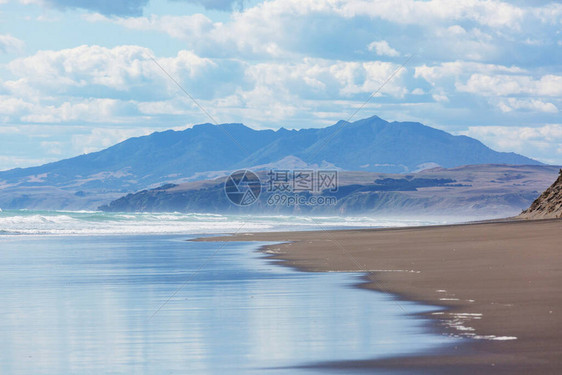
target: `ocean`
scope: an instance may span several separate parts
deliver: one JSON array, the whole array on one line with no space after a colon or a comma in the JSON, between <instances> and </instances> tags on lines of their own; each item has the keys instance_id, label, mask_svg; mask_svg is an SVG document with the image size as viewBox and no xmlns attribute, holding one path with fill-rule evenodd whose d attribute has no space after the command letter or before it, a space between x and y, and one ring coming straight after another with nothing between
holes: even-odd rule
<instances>
[{"instance_id":1,"label":"ocean","mask_svg":"<svg viewBox=\"0 0 562 375\"><path fill-rule=\"evenodd\" d=\"M378 227L378 228L444 224L466 221L467 218L452 217L448 218L437 218L433 217L421 218L398 217L394 218L384 217L349 217L333 216L317 217L280 215L276 216L237 215L169 213L109 213L97 211L48 211L26 210L0 210L0 235L105 235L128 234L214 234L243 232L338 229Z\"/></svg>"},{"instance_id":2,"label":"ocean","mask_svg":"<svg viewBox=\"0 0 562 375\"><path fill-rule=\"evenodd\" d=\"M124 214L89 212L4 211L0 213L0 312L0 373L17 375L120 374L312 374L325 372L303 367L327 361L370 359L432 351L456 343L457 339L431 332L424 319L413 314L432 311L437 308L398 300L387 294L353 288L361 279L362 273L307 273L280 266L256 250L265 243L246 242L230 243L190 242L194 237L243 231L318 229L318 222L324 228L412 225L429 223L413 220L379 221L367 218L307 218L277 216L257 217L187 214Z\"/></svg>"}]
</instances>

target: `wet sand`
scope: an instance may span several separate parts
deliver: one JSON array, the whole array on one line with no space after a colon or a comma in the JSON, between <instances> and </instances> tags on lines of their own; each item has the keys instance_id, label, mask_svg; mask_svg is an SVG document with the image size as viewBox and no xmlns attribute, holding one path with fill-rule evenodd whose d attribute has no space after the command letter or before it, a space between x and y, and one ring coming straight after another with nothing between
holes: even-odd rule
<instances>
[{"instance_id":1,"label":"wet sand","mask_svg":"<svg viewBox=\"0 0 562 375\"><path fill-rule=\"evenodd\" d=\"M416 357L330 363L322 363L312 366L327 369L343 369L355 373L371 373L377 369L395 369L412 373L447 374L562 374L562 220L543 220L539 221L522 221L411 228L241 234L229 237L200 239L206 241L278 241L284 243L264 247L264 251L284 264L307 271L367 271L362 287L395 294L398 299L416 301L443 307L441 312L429 314L435 324L429 328L440 330L446 334L474 337L463 344L440 353L430 353Z\"/></svg>"}]
</instances>

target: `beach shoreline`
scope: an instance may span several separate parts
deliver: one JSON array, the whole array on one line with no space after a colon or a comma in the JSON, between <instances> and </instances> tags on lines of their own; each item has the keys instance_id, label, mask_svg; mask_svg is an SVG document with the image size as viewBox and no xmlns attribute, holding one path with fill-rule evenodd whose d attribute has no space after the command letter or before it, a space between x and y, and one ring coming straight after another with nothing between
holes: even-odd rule
<instances>
[{"instance_id":1,"label":"beach shoreline","mask_svg":"<svg viewBox=\"0 0 562 375\"><path fill-rule=\"evenodd\" d=\"M359 361L312 364L313 368L338 369L360 373L380 369L433 374L473 374L477 373L512 374L559 374L562 370L562 258L562 220L548 220L526 221L505 220L488 222L422 227L322 231L247 233L229 236L195 239L199 241L267 241L277 244L263 246L261 250L277 263L309 272L365 272L364 282L356 286L395 295L397 300L406 300L443 308L439 311L423 315L431 318L431 328L446 334L468 338L462 344L438 353L426 353L418 356Z\"/></svg>"}]
</instances>

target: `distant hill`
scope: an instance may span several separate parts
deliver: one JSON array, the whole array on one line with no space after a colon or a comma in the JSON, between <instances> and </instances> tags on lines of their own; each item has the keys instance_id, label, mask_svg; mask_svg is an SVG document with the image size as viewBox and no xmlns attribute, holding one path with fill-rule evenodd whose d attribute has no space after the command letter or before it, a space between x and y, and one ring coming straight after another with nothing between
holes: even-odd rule
<instances>
[{"instance_id":1,"label":"distant hill","mask_svg":"<svg viewBox=\"0 0 562 375\"><path fill-rule=\"evenodd\" d=\"M336 192L324 191L321 196L335 196L338 202L333 205L289 205L268 203L271 196L267 191L266 172L258 172L263 187L260 199L250 206L239 207L228 201L224 191L225 177L206 181L190 182L177 185L172 184L155 189L145 190L124 196L100 208L105 211L130 212L136 211L149 212L202 212L276 214L297 214L392 215L396 216L421 215L456 216L479 218L503 217L515 215L530 204L539 191L546 187L558 171L557 167L545 166L472 165L449 169L436 168L410 174L389 174L369 172L339 172L339 187Z\"/></svg>"},{"instance_id":2,"label":"distant hill","mask_svg":"<svg viewBox=\"0 0 562 375\"><path fill-rule=\"evenodd\" d=\"M521 213L517 218L526 219L539 219L558 218L562 218L562 169L560 169L558 179L536 199L533 202L530 207Z\"/></svg>"},{"instance_id":3,"label":"distant hill","mask_svg":"<svg viewBox=\"0 0 562 375\"><path fill-rule=\"evenodd\" d=\"M301 167L327 167L347 170L394 173L406 173L434 166L449 168L471 164L539 165L537 161L517 154L496 152L473 138L453 135L415 122L388 122L376 116L351 123L341 121L332 126L318 129L286 130L255 130L240 124L225 124L217 126L210 124L196 125L186 130L157 132L147 136L131 138L101 151L35 167L0 172L0 208L89 208L112 197L171 182L178 183L223 176L236 169L257 167L266 168L297 165Z\"/></svg>"}]
</instances>

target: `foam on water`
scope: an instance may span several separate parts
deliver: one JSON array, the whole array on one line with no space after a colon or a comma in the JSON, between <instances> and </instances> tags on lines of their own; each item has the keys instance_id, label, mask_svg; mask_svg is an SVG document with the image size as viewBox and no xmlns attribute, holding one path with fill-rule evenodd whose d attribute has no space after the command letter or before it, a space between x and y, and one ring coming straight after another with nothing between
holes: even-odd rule
<instances>
[{"instance_id":1,"label":"foam on water","mask_svg":"<svg viewBox=\"0 0 562 375\"><path fill-rule=\"evenodd\" d=\"M90 235L113 234L203 234L291 230L315 230L345 228L378 227L398 227L443 224L465 221L467 219L451 218L442 219L426 218L397 218L328 216L314 217L275 215L266 216L246 215L231 215L192 213L109 213L94 211L44 211L22 210L5 210L0 212L0 234L5 235Z\"/></svg>"}]
</instances>

